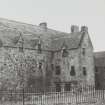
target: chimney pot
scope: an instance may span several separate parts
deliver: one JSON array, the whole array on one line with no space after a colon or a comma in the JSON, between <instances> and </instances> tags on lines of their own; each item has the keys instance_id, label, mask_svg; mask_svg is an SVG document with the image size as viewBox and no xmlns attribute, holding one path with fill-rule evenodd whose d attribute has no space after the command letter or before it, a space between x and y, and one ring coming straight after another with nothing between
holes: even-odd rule
<instances>
[{"instance_id":1,"label":"chimney pot","mask_svg":"<svg viewBox=\"0 0 105 105\"><path fill-rule=\"evenodd\" d=\"M47 23L45 22L43 22L38 25L45 31L47 31Z\"/></svg>"},{"instance_id":2,"label":"chimney pot","mask_svg":"<svg viewBox=\"0 0 105 105\"><path fill-rule=\"evenodd\" d=\"M72 33L75 32L79 32L79 27L76 25L72 25L71 27L71 31Z\"/></svg>"},{"instance_id":3,"label":"chimney pot","mask_svg":"<svg viewBox=\"0 0 105 105\"><path fill-rule=\"evenodd\" d=\"M81 32L88 32L88 27L86 26L82 26L81 28Z\"/></svg>"}]
</instances>

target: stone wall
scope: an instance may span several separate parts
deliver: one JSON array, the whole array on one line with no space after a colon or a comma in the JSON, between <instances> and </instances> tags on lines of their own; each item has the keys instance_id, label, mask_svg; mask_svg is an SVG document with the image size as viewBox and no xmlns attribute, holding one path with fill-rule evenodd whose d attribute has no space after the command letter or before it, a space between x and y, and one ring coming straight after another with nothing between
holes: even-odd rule
<instances>
[{"instance_id":1,"label":"stone wall","mask_svg":"<svg viewBox=\"0 0 105 105\"><path fill-rule=\"evenodd\" d=\"M17 85L19 81L21 82L22 79L24 79L25 85L26 85L29 78L32 77L33 77L33 80L38 78L42 78L41 77L45 79L46 77L46 70L48 63L47 64L49 56L50 53L46 52L43 52L40 54L37 53L37 50L35 50L23 49L23 52L19 52L19 48L3 47L0 48L0 54L1 52L0 56L1 60L0 58L0 84L2 85L4 81L8 81L11 85L10 87L9 88L15 87L13 86L12 85L12 81L13 83L14 84L16 89L16 87L21 87ZM41 67L39 71L39 65L41 62ZM32 85L37 85L33 83ZM29 82L31 82L30 80ZM20 82L19 84L20 85Z\"/></svg>"}]
</instances>

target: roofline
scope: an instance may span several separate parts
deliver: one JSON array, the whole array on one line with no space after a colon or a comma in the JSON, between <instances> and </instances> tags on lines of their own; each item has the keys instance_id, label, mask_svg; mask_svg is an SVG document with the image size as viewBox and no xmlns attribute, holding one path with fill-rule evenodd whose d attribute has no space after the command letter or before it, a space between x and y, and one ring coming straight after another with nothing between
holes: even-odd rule
<instances>
[{"instance_id":1,"label":"roofline","mask_svg":"<svg viewBox=\"0 0 105 105\"><path fill-rule=\"evenodd\" d=\"M8 48L22 48L22 47L9 46L1 46L5 48L7 47ZM38 49L30 48L26 48L24 46L23 49L33 50L37 50ZM54 51L48 50L41 49L43 50L41 51L45 51L52 52Z\"/></svg>"},{"instance_id":2,"label":"roofline","mask_svg":"<svg viewBox=\"0 0 105 105\"><path fill-rule=\"evenodd\" d=\"M27 23L20 21L9 19L0 17L1 20L4 20L17 23L21 24L30 25L34 27L34 26L40 28L40 26L38 25L33 24L29 23ZM55 30L50 28L47 28L50 30L62 33L66 34L70 34L69 33L60 31L59 30Z\"/></svg>"},{"instance_id":3,"label":"roofline","mask_svg":"<svg viewBox=\"0 0 105 105\"><path fill-rule=\"evenodd\" d=\"M42 49L42 51L53 52L54 53L62 51L60 50L62 49L56 50L48 50ZM20 47L10 46L4 46L0 47L0 48L4 47L5 48L18 48ZM38 49L32 48L27 48L23 47L23 49L33 50L37 50ZM66 49L69 50L75 50L79 48L72 48L70 49Z\"/></svg>"},{"instance_id":4,"label":"roofline","mask_svg":"<svg viewBox=\"0 0 105 105\"><path fill-rule=\"evenodd\" d=\"M52 50L55 52L60 52L62 50L60 49L58 50ZM76 48L66 49L69 50L74 50L78 49L78 47Z\"/></svg>"},{"instance_id":5,"label":"roofline","mask_svg":"<svg viewBox=\"0 0 105 105\"><path fill-rule=\"evenodd\" d=\"M105 53L105 51L94 51L93 53L95 54L96 53Z\"/></svg>"},{"instance_id":6,"label":"roofline","mask_svg":"<svg viewBox=\"0 0 105 105\"><path fill-rule=\"evenodd\" d=\"M10 19L0 17L0 19L12 22L16 22L17 23L30 25L34 26L38 26L36 25L34 25L32 24L19 21Z\"/></svg>"}]
</instances>

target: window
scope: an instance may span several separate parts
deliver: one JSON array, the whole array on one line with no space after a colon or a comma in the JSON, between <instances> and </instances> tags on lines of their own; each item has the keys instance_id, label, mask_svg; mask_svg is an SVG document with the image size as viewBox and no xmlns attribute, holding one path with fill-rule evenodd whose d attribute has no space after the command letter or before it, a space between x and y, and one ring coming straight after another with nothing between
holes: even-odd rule
<instances>
[{"instance_id":1,"label":"window","mask_svg":"<svg viewBox=\"0 0 105 105\"><path fill-rule=\"evenodd\" d=\"M87 75L86 68L87 67L83 67L83 75L86 76Z\"/></svg>"},{"instance_id":2,"label":"window","mask_svg":"<svg viewBox=\"0 0 105 105\"><path fill-rule=\"evenodd\" d=\"M72 66L71 67L70 75L73 76L75 76L76 72L75 74L75 68L76 67Z\"/></svg>"},{"instance_id":3,"label":"window","mask_svg":"<svg viewBox=\"0 0 105 105\"><path fill-rule=\"evenodd\" d=\"M85 55L86 51L85 53L85 48L82 48L82 55Z\"/></svg>"},{"instance_id":4,"label":"window","mask_svg":"<svg viewBox=\"0 0 105 105\"><path fill-rule=\"evenodd\" d=\"M68 52L66 48L65 48L63 49L62 50L62 57L67 57L68 56Z\"/></svg>"},{"instance_id":5,"label":"window","mask_svg":"<svg viewBox=\"0 0 105 105\"><path fill-rule=\"evenodd\" d=\"M42 64L43 63L39 62L39 69L42 69Z\"/></svg>"},{"instance_id":6,"label":"window","mask_svg":"<svg viewBox=\"0 0 105 105\"><path fill-rule=\"evenodd\" d=\"M61 69L59 65L57 66L56 66L55 70L56 68L56 75L60 75L61 71Z\"/></svg>"},{"instance_id":7,"label":"window","mask_svg":"<svg viewBox=\"0 0 105 105\"><path fill-rule=\"evenodd\" d=\"M41 45L39 42L38 47L38 53L41 53L42 52Z\"/></svg>"}]
</instances>

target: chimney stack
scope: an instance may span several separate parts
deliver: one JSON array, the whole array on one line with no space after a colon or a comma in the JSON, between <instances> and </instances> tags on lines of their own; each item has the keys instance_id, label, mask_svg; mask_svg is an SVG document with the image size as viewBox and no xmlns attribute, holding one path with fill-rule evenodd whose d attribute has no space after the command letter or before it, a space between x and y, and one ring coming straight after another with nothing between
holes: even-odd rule
<instances>
[{"instance_id":1,"label":"chimney stack","mask_svg":"<svg viewBox=\"0 0 105 105\"><path fill-rule=\"evenodd\" d=\"M75 32L79 32L79 27L76 25L72 25L71 28L71 33Z\"/></svg>"},{"instance_id":2,"label":"chimney stack","mask_svg":"<svg viewBox=\"0 0 105 105\"><path fill-rule=\"evenodd\" d=\"M40 23L39 25L42 29L43 31L47 31L47 23L45 22Z\"/></svg>"},{"instance_id":3,"label":"chimney stack","mask_svg":"<svg viewBox=\"0 0 105 105\"><path fill-rule=\"evenodd\" d=\"M88 27L86 26L82 26L81 28L81 32L88 32Z\"/></svg>"}]
</instances>

